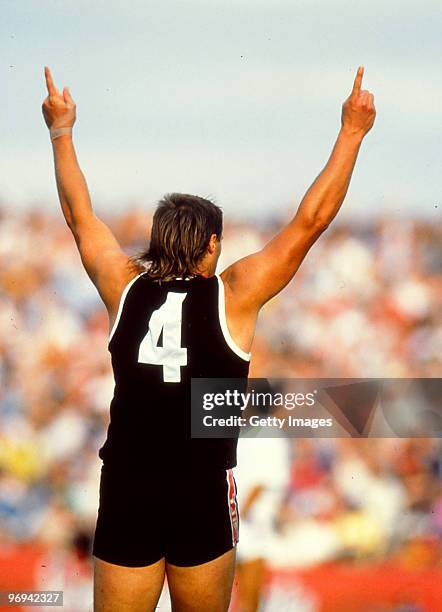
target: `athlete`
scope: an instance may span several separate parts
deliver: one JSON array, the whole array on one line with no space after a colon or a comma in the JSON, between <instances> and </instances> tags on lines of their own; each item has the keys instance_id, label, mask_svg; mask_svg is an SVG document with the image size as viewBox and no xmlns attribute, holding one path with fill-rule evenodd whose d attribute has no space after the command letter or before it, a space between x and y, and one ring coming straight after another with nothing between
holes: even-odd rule
<instances>
[{"instance_id":1,"label":"athlete","mask_svg":"<svg viewBox=\"0 0 442 612\"><path fill-rule=\"evenodd\" d=\"M352 90L342 107L340 131L328 162L304 196L294 217L263 249L232 264L218 276L215 272L221 249L222 213L217 206L205 198L183 194L171 194L161 199L154 216L149 248L136 259L124 253L110 229L94 214L85 179L78 164L72 138L77 109L68 89L57 90L48 68L44 68L48 94L42 106L53 147L57 187L62 210L80 252L82 263L108 310L110 325L109 345L116 384L106 442L98 453L103 461L100 488L100 501L94 541L94 609L99 612L136 612L156 609L166 575L173 608L180 612L219 612L228 610L233 580L238 526L237 492L232 470L236 464L236 440L191 440L188 426L191 378L247 378L256 320L261 307L289 283L312 245L335 217L345 197L362 140L375 121L374 95L362 89L363 67L357 69Z\"/></svg>"}]
</instances>

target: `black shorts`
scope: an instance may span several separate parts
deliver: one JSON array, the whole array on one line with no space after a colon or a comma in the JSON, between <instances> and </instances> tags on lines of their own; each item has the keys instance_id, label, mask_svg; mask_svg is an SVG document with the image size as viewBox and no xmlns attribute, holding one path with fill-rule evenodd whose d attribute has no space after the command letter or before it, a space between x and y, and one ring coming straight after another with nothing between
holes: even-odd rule
<instances>
[{"instance_id":1,"label":"black shorts","mask_svg":"<svg viewBox=\"0 0 442 612\"><path fill-rule=\"evenodd\" d=\"M108 562L122 566L137 567L146 566L165 558L167 562L179 566L194 566L210 561L230 550L238 541L239 516L236 495L236 485L232 469L199 470L194 468L160 469L153 467L136 467L126 468L102 464L99 507L93 547L93 555Z\"/></svg>"}]
</instances>

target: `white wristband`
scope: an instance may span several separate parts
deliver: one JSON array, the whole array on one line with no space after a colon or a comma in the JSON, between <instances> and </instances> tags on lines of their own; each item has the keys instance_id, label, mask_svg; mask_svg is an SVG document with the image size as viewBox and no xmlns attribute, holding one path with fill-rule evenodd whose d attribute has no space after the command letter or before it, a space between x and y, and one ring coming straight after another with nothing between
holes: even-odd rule
<instances>
[{"instance_id":1,"label":"white wristband","mask_svg":"<svg viewBox=\"0 0 442 612\"><path fill-rule=\"evenodd\" d=\"M72 128L70 127L62 127L60 128L52 128L48 131L50 131L50 135L51 141L53 141L57 138L63 135L71 135L72 133Z\"/></svg>"}]
</instances>

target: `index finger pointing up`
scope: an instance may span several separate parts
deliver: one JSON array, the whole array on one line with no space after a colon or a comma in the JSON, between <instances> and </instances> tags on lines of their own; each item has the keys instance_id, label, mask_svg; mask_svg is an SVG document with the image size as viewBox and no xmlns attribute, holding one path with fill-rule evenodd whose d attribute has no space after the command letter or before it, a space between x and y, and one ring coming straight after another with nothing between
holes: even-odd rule
<instances>
[{"instance_id":1,"label":"index finger pointing up","mask_svg":"<svg viewBox=\"0 0 442 612\"><path fill-rule=\"evenodd\" d=\"M46 84L49 96L52 96L56 95L57 91L55 85L54 85L51 73L48 67L45 67L45 76Z\"/></svg>"},{"instance_id":2,"label":"index finger pointing up","mask_svg":"<svg viewBox=\"0 0 442 612\"><path fill-rule=\"evenodd\" d=\"M363 66L359 66L357 72L354 82L353 87L351 94L352 96L356 96L360 93L362 82L363 75L364 71L364 67Z\"/></svg>"}]
</instances>

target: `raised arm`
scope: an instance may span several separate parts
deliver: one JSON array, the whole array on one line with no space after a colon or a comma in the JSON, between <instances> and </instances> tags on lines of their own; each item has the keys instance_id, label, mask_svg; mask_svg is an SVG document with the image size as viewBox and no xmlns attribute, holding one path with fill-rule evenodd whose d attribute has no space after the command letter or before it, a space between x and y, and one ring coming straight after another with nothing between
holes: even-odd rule
<instances>
[{"instance_id":1,"label":"raised arm","mask_svg":"<svg viewBox=\"0 0 442 612\"><path fill-rule=\"evenodd\" d=\"M110 229L94 214L86 181L78 163L72 137L72 128L76 120L76 106L66 86L61 93L55 86L49 68L44 68L48 95L42 106L43 115L50 132L53 149L56 180L59 198L64 216L77 244L83 264L87 273L96 287L108 310L111 324L115 318L123 288L136 273L130 263L130 259L122 250Z\"/></svg>"},{"instance_id":2,"label":"raised arm","mask_svg":"<svg viewBox=\"0 0 442 612\"><path fill-rule=\"evenodd\" d=\"M375 119L374 96L366 90L361 91L364 67L359 67L354 82L352 92L343 104L341 119L341 127L330 157L326 165L305 194L293 219L260 251L236 262L227 268L221 275L226 289L226 305L231 320L240 321L242 316L249 321L267 301L283 289L293 277L310 248L335 217L345 197L362 140L373 124Z\"/></svg>"}]
</instances>

